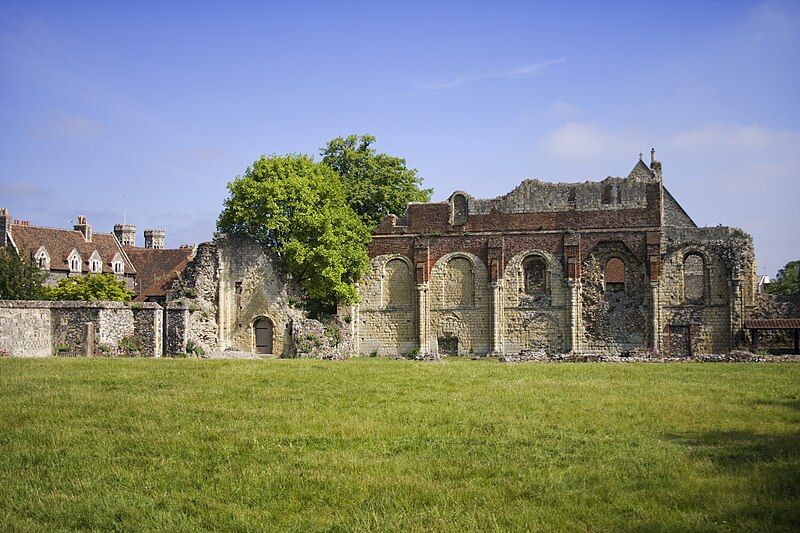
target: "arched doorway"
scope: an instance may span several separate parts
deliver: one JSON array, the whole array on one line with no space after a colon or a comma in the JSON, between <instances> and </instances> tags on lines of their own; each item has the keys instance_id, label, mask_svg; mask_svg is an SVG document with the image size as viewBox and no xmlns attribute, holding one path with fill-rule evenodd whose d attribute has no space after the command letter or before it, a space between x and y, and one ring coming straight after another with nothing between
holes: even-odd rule
<instances>
[{"instance_id":1,"label":"arched doorway","mask_svg":"<svg viewBox=\"0 0 800 533\"><path fill-rule=\"evenodd\" d=\"M272 321L264 317L260 317L254 323L255 345L255 352L263 354L273 354L273 347L274 327Z\"/></svg>"}]
</instances>

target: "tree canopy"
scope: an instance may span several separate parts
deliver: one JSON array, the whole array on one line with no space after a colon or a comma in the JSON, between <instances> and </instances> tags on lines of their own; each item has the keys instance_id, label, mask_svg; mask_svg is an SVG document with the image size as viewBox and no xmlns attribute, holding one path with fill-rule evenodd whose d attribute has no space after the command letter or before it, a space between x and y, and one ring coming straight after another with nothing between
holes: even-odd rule
<instances>
[{"instance_id":1,"label":"tree canopy","mask_svg":"<svg viewBox=\"0 0 800 533\"><path fill-rule=\"evenodd\" d=\"M775 280L765 287L768 293L780 296L795 296L800 295L800 260L795 260L786 264L784 268L779 271Z\"/></svg>"},{"instance_id":2,"label":"tree canopy","mask_svg":"<svg viewBox=\"0 0 800 533\"><path fill-rule=\"evenodd\" d=\"M346 137L338 137L328 142L327 146L321 149L322 162L336 172L340 177L345 188L348 203L370 231L389 214L405 215L408 202L426 202L430 200L432 189L420 189L422 181L415 169L409 169L403 158L376 152L372 145L376 141L373 135L350 135Z\"/></svg>"},{"instance_id":3,"label":"tree canopy","mask_svg":"<svg viewBox=\"0 0 800 533\"><path fill-rule=\"evenodd\" d=\"M315 313L332 310L336 302L352 302L358 300L354 282L367 271L368 263L366 246L370 238L368 230L347 202L342 182L333 170L305 155L263 156L247 169L244 176L237 176L228 185L229 193L218 221L218 229L227 233L248 235L268 245L280 258L286 271L290 273L304 291L309 310Z\"/></svg>"},{"instance_id":4,"label":"tree canopy","mask_svg":"<svg viewBox=\"0 0 800 533\"><path fill-rule=\"evenodd\" d=\"M72 276L60 279L55 286L46 288L45 292L48 299L53 300L111 301L130 302L135 292L127 288L124 281L109 272L76 276Z\"/></svg>"},{"instance_id":5,"label":"tree canopy","mask_svg":"<svg viewBox=\"0 0 800 533\"><path fill-rule=\"evenodd\" d=\"M41 270L31 261L26 262L15 253L4 248L0 248L0 299L15 300L33 300L42 299L44 292L43 284L49 274Z\"/></svg>"}]
</instances>

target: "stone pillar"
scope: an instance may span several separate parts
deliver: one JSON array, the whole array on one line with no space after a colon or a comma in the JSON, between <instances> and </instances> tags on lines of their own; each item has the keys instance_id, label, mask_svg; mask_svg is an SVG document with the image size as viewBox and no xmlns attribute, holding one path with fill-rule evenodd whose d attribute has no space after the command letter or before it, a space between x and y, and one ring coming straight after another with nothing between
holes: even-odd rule
<instances>
[{"instance_id":1,"label":"stone pillar","mask_svg":"<svg viewBox=\"0 0 800 533\"><path fill-rule=\"evenodd\" d=\"M581 294L582 284L580 278L567 279L567 283L569 295L569 344L568 349L573 353L579 353L583 350L582 341L583 330L582 321L582 299Z\"/></svg>"},{"instance_id":2,"label":"stone pillar","mask_svg":"<svg viewBox=\"0 0 800 533\"><path fill-rule=\"evenodd\" d=\"M418 321L418 332L419 354L424 356L429 354L428 329L428 283L422 283L417 285L418 297L417 315Z\"/></svg>"},{"instance_id":3,"label":"stone pillar","mask_svg":"<svg viewBox=\"0 0 800 533\"><path fill-rule=\"evenodd\" d=\"M497 356L504 354L504 346L503 337L504 339L503 300L503 281L501 280L490 282L491 294L491 340L490 355Z\"/></svg>"},{"instance_id":4,"label":"stone pillar","mask_svg":"<svg viewBox=\"0 0 800 533\"><path fill-rule=\"evenodd\" d=\"M93 357L95 350L95 330L94 323L90 322L86 322L84 325L84 329L83 334L84 340L83 344L84 350L84 355L87 357Z\"/></svg>"},{"instance_id":5,"label":"stone pillar","mask_svg":"<svg viewBox=\"0 0 800 533\"><path fill-rule=\"evenodd\" d=\"M651 321L651 348L658 353L661 349L662 339L660 295L660 283L657 281L650 281Z\"/></svg>"},{"instance_id":6,"label":"stone pillar","mask_svg":"<svg viewBox=\"0 0 800 533\"><path fill-rule=\"evenodd\" d=\"M731 344L730 348L736 346L739 342L744 341L743 331L744 309L743 297L741 287L741 280L738 278L732 278L729 282L730 310L730 334Z\"/></svg>"},{"instance_id":7,"label":"stone pillar","mask_svg":"<svg viewBox=\"0 0 800 533\"><path fill-rule=\"evenodd\" d=\"M360 322L360 304L355 304L350 306L350 317L351 319L350 324L351 344L351 348L353 355L361 355Z\"/></svg>"}]
</instances>

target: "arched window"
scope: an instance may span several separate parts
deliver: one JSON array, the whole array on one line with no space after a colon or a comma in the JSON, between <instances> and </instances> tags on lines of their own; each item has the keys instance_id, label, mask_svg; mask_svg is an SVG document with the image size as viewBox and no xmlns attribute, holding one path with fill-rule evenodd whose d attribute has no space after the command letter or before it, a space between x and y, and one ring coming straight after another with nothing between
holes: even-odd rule
<instances>
[{"instance_id":1,"label":"arched window","mask_svg":"<svg viewBox=\"0 0 800 533\"><path fill-rule=\"evenodd\" d=\"M465 195L459 193L454 195L452 199L452 224L460 226L466 224L468 216L468 202Z\"/></svg>"},{"instance_id":2,"label":"arched window","mask_svg":"<svg viewBox=\"0 0 800 533\"><path fill-rule=\"evenodd\" d=\"M74 273L78 273L82 272L82 260L80 256L75 251L70 257L68 261L69 265L70 271Z\"/></svg>"},{"instance_id":3,"label":"arched window","mask_svg":"<svg viewBox=\"0 0 800 533\"><path fill-rule=\"evenodd\" d=\"M269 354L273 354L273 339L274 327L272 321L264 317L260 317L254 323L254 343L256 353Z\"/></svg>"},{"instance_id":4,"label":"arched window","mask_svg":"<svg viewBox=\"0 0 800 533\"><path fill-rule=\"evenodd\" d=\"M468 259L464 257L454 257L448 261L446 272L444 279L444 300L446 307L470 307L474 306L475 288L474 274L472 262Z\"/></svg>"},{"instance_id":5,"label":"arched window","mask_svg":"<svg viewBox=\"0 0 800 533\"><path fill-rule=\"evenodd\" d=\"M124 274L124 264L120 255L121 254L116 254L111 262L112 270L115 274Z\"/></svg>"},{"instance_id":6,"label":"arched window","mask_svg":"<svg viewBox=\"0 0 800 533\"><path fill-rule=\"evenodd\" d=\"M90 272L97 273L102 272L102 261L98 253L95 251L90 258L89 263L89 268Z\"/></svg>"},{"instance_id":7,"label":"arched window","mask_svg":"<svg viewBox=\"0 0 800 533\"><path fill-rule=\"evenodd\" d=\"M683 267L684 298L686 302L695 303L702 303L705 295L705 266L703 257L698 254L694 253L688 255L684 258Z\"/></svg>"},{"instance_id":8,"label":"arched window","mask_svg":"<svg viewBox=\"0 0 800 533\"><path fill-rule=\"evenodd\" d=\"M607 261L604 271L604 282L606 292L621 292L625 290L625 264L621 259L614 257Z\"/></svg>"},{"instance_id":9,"label":"arched window","mask_svg":"<svg viewBox=\"0 0 800 533\"><path fill-rule=\"evenodd\" d=\"M522 263L523 279L523 286L524 294L538 299L548 294L547 265L545 259L539 256L534 255L526 257Z\"/></svg>"},{"instance_id":10,"label":"arched window","mask_svg":"<svg viewBox=\"0 0 800 533\"><path fill-rule=\"evenodd\" d=\"M395 258L388 261L384 267L383 288L383 305L385 308L404 309L408 309L412 307L414 298L414 284L410 268L407 262L399 258Z\"/></svg>"},{"instance_id":11,"label":"arched window","mask_svg":"<svg viewBox=\"0 0 800 533\"><path fill-rule=\"evenodd\" d=\"M40 269L45 270L50 270L50 258L46 250L42 247L37 253L35 257L36 259L36 263Z\"/></svg>"}]
</instances>

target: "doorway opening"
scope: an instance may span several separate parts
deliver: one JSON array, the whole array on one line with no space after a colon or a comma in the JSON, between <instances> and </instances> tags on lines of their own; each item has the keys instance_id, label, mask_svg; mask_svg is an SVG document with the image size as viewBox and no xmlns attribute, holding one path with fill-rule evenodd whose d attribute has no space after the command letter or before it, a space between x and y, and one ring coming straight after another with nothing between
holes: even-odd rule
<instances>
[{"instance_id":1,"label":"doorway opening","mask_svg":"<svg viewBox=\"0 0 800 533\"><path fill-rule=\"evenodd\" d=\"M270 319L262 317L257 319L254 323L255 345L255 352L262 354L273 354L274 328L272 321Z\"/></svg>"}]
</instances>

